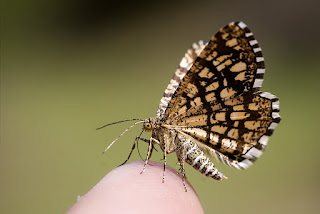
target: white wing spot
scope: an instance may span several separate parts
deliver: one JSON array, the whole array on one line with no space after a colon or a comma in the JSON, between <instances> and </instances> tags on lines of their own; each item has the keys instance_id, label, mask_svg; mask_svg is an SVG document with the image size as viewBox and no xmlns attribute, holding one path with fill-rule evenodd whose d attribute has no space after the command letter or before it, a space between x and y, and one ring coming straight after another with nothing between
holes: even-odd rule
<instances>
[{"instance_id":1,"label":"white wing spot","mask_svg":"<svg viewBox=\"0 0 320 214\"><path fill-rule=\"evenodd\" d=\"M265 73L265 69L258 68L257 70L257 74L264 73Z\"/></svg>"},{"instance_id":2,"label":"white wing spot","mask_svg":"<svg viewBox=\"0 0 320 214\"><path fill-rule=\"evenodd\" d=\"M238 26L243 29L247 27L247 25L242 22L240 22L239 21Z\"/></svg>"},{"instance_id":3,"label":"white wing spot","mask_svg":"<svg viewBox=\"0 0 320 214\"><path fill-rule=\"evenodd\" d=\"M265 135L264 135L259 139L259 143L263 145L267 145L267 144L269 137Z\"/></svg>"},{"instance_id":4,"label":"white wing spot","mask_svg":"<svg viewBox=\"0 0 320 214\"><path fill-rule=\"evenodd\" d=\"M251 31L250 33L246 33L245 36L248 37L253 36L253 33Z\"/></svg>"},{"instance_id":5,"label":"white wing spot","mask_svg":"<svg viewBox=\"0 0 320 214\"><path fill-rule=\"evenodd\" d=\"M258 43L257 40L253 40L249 41L250 45L253 46Z\"/></svg>"},{"instance_id":6,"label":"white wing spot","mask_svg":"<svg viewBox=\"0 0 320 214\"><path fill-rule=\"evenodd\" d=\"M256 57L256 62L260 62L264 61L264 58L262 57Z\"/></svg>"},{"instance_id":7,"label":"white wing spot","mask_svg":"<svg viewBox=\"0 0 320 214\"><path fill-rule=\"evenodd\" d=\"M254 88L261 87L263 82L263 79L256 79L253 86Z\"/></svg>"}]
</instances>

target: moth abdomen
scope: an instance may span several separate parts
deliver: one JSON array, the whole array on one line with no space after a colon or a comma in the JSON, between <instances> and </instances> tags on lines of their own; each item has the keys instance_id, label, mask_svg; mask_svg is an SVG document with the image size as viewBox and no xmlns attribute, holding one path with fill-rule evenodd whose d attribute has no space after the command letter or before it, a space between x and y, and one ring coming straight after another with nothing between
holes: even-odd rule
<instances>
[{"instance_id":1,"label":"moth abdomen","mask_svg":"<svg viewBox=\"0 0 320 214\"><path fill-rule=\"evenodd\" d=\"M184 158L185 162L186 162L200 172L208 177L211 177L216 180L223 180L228 178L222 174L215 166L211 161L198 146L198 145L190 140L185 140L184 144L183 144L185 152L185 156Z\"/></svg>"}]
</instances>

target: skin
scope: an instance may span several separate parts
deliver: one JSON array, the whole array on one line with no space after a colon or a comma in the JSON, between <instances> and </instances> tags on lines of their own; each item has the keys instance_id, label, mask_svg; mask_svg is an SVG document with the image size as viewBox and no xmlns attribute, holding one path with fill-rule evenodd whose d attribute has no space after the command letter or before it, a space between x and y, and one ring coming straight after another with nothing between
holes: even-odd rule
<instances>
[{"instance_id":1,"label":"skin","mask_svg":"<svg viewBox=\"0 0 320 214\"><path fill-rule=\"evenodd\" d=\"M145 171L141 175L140 173L144 165L144 161L134 161L117 168L108 173L104 178L76 203L73 206L66 214L84 214L93 213L97 214L108 213L137 213L142 214L146 213L161 214L181 213L185 214L192 213L200 214L204 213L199 198L190 184L186 181L187 191L186 193L182 183L181 177L175 170L168 166L166 167L165 176L165 182L162 184L163 164L157 162L149 161Z\"/></svg>"}]
</instances>

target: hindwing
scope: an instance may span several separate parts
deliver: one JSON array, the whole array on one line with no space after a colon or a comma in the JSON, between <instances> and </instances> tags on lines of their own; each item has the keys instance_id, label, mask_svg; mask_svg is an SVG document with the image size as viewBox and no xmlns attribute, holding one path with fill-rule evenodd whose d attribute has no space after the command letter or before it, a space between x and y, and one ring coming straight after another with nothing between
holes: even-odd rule
<instances>
[{"instance_id":1,"label":"hindwing","mask_svg":"<svg viewBox=\"0 0 320 214\"><path fill-rule=\"evenodd\" d=\"M232 166L238 168L246 168L252 164L263 152L267 143L269 137L273 132L274 129L280 121L279 108L279 99L270 93L262 92L255 93L248 93L226 100L222 103L211 106L216 110L209 114L205 109L201 112L183 117L176 121L176 129L190 136L195 139L199 146L206 150L213 156L219 160ZM227 162L233 163L228 164Z\"/></svg>"}]
</instances>

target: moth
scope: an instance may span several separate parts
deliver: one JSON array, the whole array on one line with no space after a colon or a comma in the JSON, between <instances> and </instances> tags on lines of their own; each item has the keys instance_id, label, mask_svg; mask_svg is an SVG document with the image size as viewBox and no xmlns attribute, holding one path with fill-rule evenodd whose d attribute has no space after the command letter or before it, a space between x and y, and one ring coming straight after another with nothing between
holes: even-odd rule
<instances>
[{"instance_id":1,"label":"moth","mask_svg":"<svg viewBox=\"0 0 320 214\"><path fill-rule=\"evenodd\" d=\"M137 124L143 123L142 131L135 141L128 157L124 163L128 161L139 139L148 143L148 151L141 174L144 170L157 144L163 152L164 161L163 182L165 178L165 169L168 154L176 153L184 187L185 187L185 163L187 163L203 174L217 180L223 180L228 178L220 172L209 158L209 156L231 167L238 169L245 169L252 165L262 154L266 147L268 139L281 119L279 112L279 99L270 93L258 91L262 85L265 69L264 59L260 48L252 33L243 22L232 22L223 28L207 42L201 41L195 43L187 51L163 95L158 108L156 117L145 119L130 119L109 124L105 126L121 122L137 120L133 125L128 128L106 148L105 152L125 133ZM151 132L151 139L145 139L140 136L144 132Z\"/></svg>"}]
</instances>

